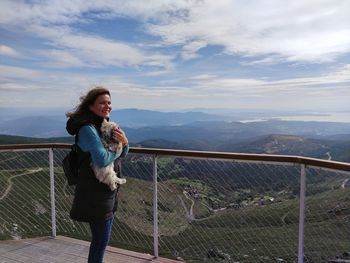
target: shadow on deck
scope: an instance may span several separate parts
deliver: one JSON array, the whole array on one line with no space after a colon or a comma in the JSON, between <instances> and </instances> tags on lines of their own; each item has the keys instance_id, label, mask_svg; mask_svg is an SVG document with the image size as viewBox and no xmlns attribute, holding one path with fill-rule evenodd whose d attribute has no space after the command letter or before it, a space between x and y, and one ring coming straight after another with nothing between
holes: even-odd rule
<instances>
[{"instance_id":1,"label":"shadow on deck","mask_svg":"<svg viewBox=\"0 0 350 263\"><path fill-rule=\"evenodd\" d=\"M0 241L0 263L86 263L89 247L89 242L61 236L55 237L57 238L45 237L17 240L8 240ZM167 263L178 263L179 261L163 258L155 258L151 255L126 250L108 246L105 255L104 262L109 263L142 263L146 262Z\"/></svg>"}]
</instances>

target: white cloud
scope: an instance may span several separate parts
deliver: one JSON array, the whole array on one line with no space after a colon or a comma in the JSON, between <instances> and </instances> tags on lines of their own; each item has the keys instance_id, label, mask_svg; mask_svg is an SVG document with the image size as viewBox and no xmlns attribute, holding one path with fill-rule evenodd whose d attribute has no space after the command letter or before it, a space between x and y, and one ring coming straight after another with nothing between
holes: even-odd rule
<instances>
[{"instance_id":1,"label":"white cloud","mask_svg":"<svg viewBox=\"0 0 350 263\"><path fill-rule=\"evenodd\" d=\"M27 79L25 80L31 79L31 80L45 76L45 74L38 71L24 68L11 66L4 65L0 65L0 77L6 78L21 79Z\"/></svg>"},{"instance_id":2,"label":"white cloud","mask_svg":"<svg viewBox=\"0 0 350 263\"><path fill-rule=\"evenodd\" d=\"M148 77L154 77L168 75L170 72L170 70L159 70L157 71L151 71L143 73L142 75Z\"/></svg>"},{"instance_id":3,"label":"white cloud","mask_svg":"<svg viewBox=\"0 0 350 263\"><path fill-rule=\"evenodd\" d=\"M52 61L49 61L48 65L56 65L69 67L74 66L100 67L107 66L129 67L146 66L168 68L173 67L172 60L173 56L165 55L155 51L146 51L141 49L135 44L124 43L120 41L105 38L95 35L88 35L73 28L71 24L78 21L88 23L90 17L84 17L85 12L93 11L109 12L114 16L120 15L120 10L121 6L107 2L104 4L96 4L92 1L48 1L31 5L20 2L16 4L9 1L4 1L0 6L3 7L2 12L3 17L0 21L1 24L8 24L34 34L38 37L44 39L56 49L48 52Z\"/></svg>"},{"instance_id":4,"label":"white cloud","mask_svg":"<svg viewBox=\"0 0 350 263\"><path fill-rule=\"evenodd\" d=\"M335 60L339 56L350 51L350 2L346 0L296 0L287 2L278 0L264 1L231 1L227 0L213 1L133 1L67 1L52 0L32 3L5 0L0 3L0 23L14 25L28 26L47 29L56 26L69 28L73 23L78 21L88 23L94 18L111 19L115 17L127 17L145 22L147 32L161 37L165 45L182 45L182 58L187 59L195 58L198 50L208 45L217 45L222 46L227 54L237 54L247 56L275 56L289 61L328 62ZM80 39L85 41L81 43L83 48L90 58L96 50L96 58L100 56L108 57L110 50L123 51L131 51L130 59L122 58L115 64L122 65L132 65L140 63L163 66L168 65L171 58L158 54L147 54L133 47L120 42L110 43L112 41L82 34L76 36L73 31L71 36L67 35L59 44L63 44L69 38L75 38L70 44L66 43L67 48ZM90 40L99 43L95 50L91 45L86 46ZM103 47L107 47L106 52L101 52ZM52 36L50 40L59 41ZM264 58L259 61L264 63Z\"/></svg>"},{"instance_id":5,"label":"white cloud","mask_svg":"<svg viewBox=\"0 0 350 263\"><path fill-rule=\"evenodd\" d=\"M28 106L40 105L49 107L61 105L71 109L78 101L79 96L83 94L90 88L97 85L105 86L111 90L114 108L138 107L168 109L200 107L204 105L208 107L226 107L230 106L236 108L268 108L272 109L281 108L293 109L293 105L299 109L311 107L316 104L327 107L340 107L345 108L350 98L350 92L347 85L350 77L347 73L350 68L348 64L344 67L325 75L302 78L293 78L280 81L273 81L250 78L245 79L239 78L232 78L206 74L198 75L185 79L179 79L169 85L165 83L162 85L138 84L134 82L112 74L99 75L95 74L58 72L49 74L45 72L5 66L0 66L0 93L8 97L14 94L14 98L22 98L22 103ZM336 82L343 86L335 92L332 83ZM22 94L37 94L30 99L24 100ZM12 105L13 100L0 102L2 106ZM68 98L63 100L57 98Z\"/></svg>"},{"instance_id":6,"label":"white cloud","mask_svg":"<svg viewBox=\"0 0 350 263\"><path fill-rule=\"evenodd\" d=\"M126 67L149 66L154 66L164 68L169 68L173 67L172 61L172 56L161 54L155 51L152 52L144 51L133 45L104 38L94 35L89 35L72 32L68 27L50 27L34 26L30 29L42 37L46 37L55 50L47 51L53 65L58 64L69 67L72 66L100 67L109 66ZM63 57L56 56L61 54Z\"/></svg>"},{"instance_id":7,"label":"white cloud","mask_svg":"<svg viewBox=\"0 0 350 263\"><path fill-rule=\"evenodd\" d=\"M16 50L8 46L4 45L0 45L0 55L8 56L13 57L19 57L20 55Z\"/></svg>"},{"instance_id":8,"label":"white cloud","mask_svg":"<svg viewBox=\"0 0 350 263\"><path fill-rule=\"evenodd\" d=\"M164 23L150 25L149 30L152 34L159 35L167 45L182 44L185 48L193 43L202 42L212 45L218 45L223 46L226 53L250 56L263 55L269 56L273 54L283 58L288 61L326 62L331 61L340 55L350 51L350 2L342 0L336 1L329 0L317 1L272 1L211 1L192 1L187 8L188 12L185 17L179 17L170 13Z\"/></svg>"},{"instance_id":9,"label":"white cloud","mask_svg":"<svg viewBox=\"0 0 350 263\"><path fill-rule=\"evenodd\" d=\"M251 78L247 79L235 78L224 78L213 75L202 75L194 76L188 79L188 82L191 86L191 93L205 94L208 96L249 96L253 97L260 96L285 96L284 100L286 100L291 93L301 97L313 94L323 94L325 99L329 96L342 96L350 99L350 91L349 87L350 83L350 65L346 65L339 69L324 75L314 76L299 78L292 78L280 80L275 80L257 79Z\"/></svg>"},{"instance_id":10,"label":"white cloud","mask_svg":"<svg viewBox=\"0 0 350 263\"><path fill-rule=\"evenodd\" d=\"M3 92L11 93L15 93L32 92L38 91L41 89L34 85L23 83L16 83L12 82L14 83L1 83L0 88L0 94Z\"/></svg>"},{"instance_id":11,"label":"white cloud","mask_svg":"<svg viewBox=\"0 0 350 263\"><path fill-rule=\"evenodd\" d=\"M244 1L234 0L183 0L141 1L107 0L103 1L83 0L12 1L2 0L0 4L0 34L5 34L4 42L0 46L0 54L5 62L0 67L0 91L13 93L21 97L20 92L28 94L32 91L44 92L49 101L39 101L50 106L61 95L77 99L79 94L94 85L104 85L111 89L120 102L119 106L150 107L194 107L204 105L212 107L223 106L264 107L283 107L283 103L290 105L316 100L319 105L327 103L327 98L342 103L349 98L350 65L339 67L340 63L348 58L350 51L350 2L345 0ZM107 31L117 21L125 22L129 31L124 37ZM292 67L308 65L302 77L296 77ZM20 67L4 66L15 60ZM42 96L27 101L35 105ZM102 28L98 23L103 20L107 28ZM280 63L281 68L273 67L268 66ZM317 68L319 73L313 73L311 68ZM94 30L89 31L89 25L94 26ZM312 66L304 62L317 63ZM72 102L64 100L65 105Z\"/></svg>"},{"instance_id":12,"label":"white cloud","mask_svg":"<svg viewBox=\"0 0 350 263\"><path fill-rule=\"evenodd\" d=\"M196 52L207 45L204 41L193 41L186 45L185 44L183 48L182 55L183 59L187 60L190 59L196 58L198 56Z\"/></svg>"},{"instance_id":13,"label":"white cloud","mask_svg":"<svg viewBox=\"0 0 350 263\"><path fill-rule=\"evenodd\" d=\"M84 67L88 66L87 64L82 61L72 53L62 50L57 50L53 49L51 50L38 52L40 53L47 58L47 62L44 62L41 64L48 65L51 67L64 67L62 68L71 67Z\"/></svg>"}]
</instances>

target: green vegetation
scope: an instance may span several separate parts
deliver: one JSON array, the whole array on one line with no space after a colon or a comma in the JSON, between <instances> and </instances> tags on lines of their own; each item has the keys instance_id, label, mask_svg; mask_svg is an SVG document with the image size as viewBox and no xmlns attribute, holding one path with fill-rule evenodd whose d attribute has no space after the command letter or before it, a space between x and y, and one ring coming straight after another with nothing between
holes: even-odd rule
<instances>
[{"instance_id":1,"label":"green vegetation","mask_svg":"<svg viewBox=\"0 0 350 263\"><path fill-rule=\"evenodd\" d=\"M0 135L0 144L28 144L47 143L71 143L75 142L73 137L63 137L43 138L38 138L21 136L9 135Z\"/></svg>"},{"instance_id":2,"label":"green vegetation","mask_svg":"<svg viewBox=\"0 0 350 263\"><path fill-rule=\"evenodd\" d=\"M161 256L173 258L179 256L189 262L231 262L238 261L242 263L275 262L279 259L283 262L295 262L297 253L299 206L298 196L299 186L299 170L294 167L259 164L232 163L223 161L195 160L176 158L160 158L158 162L158 201L160 248ZM47 156L41 152L31 152L24 154L6 153L4 160L8 160L5 167L2 162L0 173L0 239L51 235L50 185ZM341 174L322 170L308 169L307 182L305 253L308 262L326 263L330 259L343 254L348 248L350 209L350 189L340 187L347 177ZM153 249L153 198L152 161L149 157L132 155L123 164L123 175L127 177L127 183L121 186L119 194L119 205L116 222L113 227L111 245L131 250L152 253ZM57 234L88 240L90 236L87 225L71 221L69 217L69 210L73 195L73 187L67 186L61 168L58 164L55 168L55 190ZM59 164L60 160L57 153L55 163Z\"/></svg>"}]
</instances>

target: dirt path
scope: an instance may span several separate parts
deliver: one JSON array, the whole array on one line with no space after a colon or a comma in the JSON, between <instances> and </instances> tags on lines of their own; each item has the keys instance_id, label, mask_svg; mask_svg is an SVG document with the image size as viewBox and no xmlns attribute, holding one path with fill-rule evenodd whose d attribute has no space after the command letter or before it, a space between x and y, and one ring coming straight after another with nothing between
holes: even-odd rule
<instances>
[{"instance_id":1,"label":"dirt path","mask_svg":"<svg viewBox=\"0 0 350 263\"><path fill-rule=\"evenodd\" d=\"M281 218L282 223L285 225L286 225L285 219L290 212L289 211L285 213Z\"/></svg>"},{"instance_id":2,"label":"dirt path","mask_svg":"<svg viewBox=\"0 0 350 263\"><path fill-rule=\"evenodd\" d=\"M13 185L12 179L17 177L27 175L36 173L44 169L42 168L38 168L36 169L28 170L27 172L20 174L19 174L12 176L7 179L8 183L8 186L4 193L0 198L0 201L4 199L5 197L6 199L6 197L10 191Z\"/></svg>"},{"instance_id":3,"label":"dirt path","mask_svg":"<svg viewBox=\"0 0 350 263\"><path fill-rule=\"evenodd\" d=\"M345 189L345 187L347 183L349 180L350 179L347 179L343 181L341 185L341 188L344 189Z\"/></svg>"},{"instance_id":4,"label":"dirt path","mask_svg":"<svg viewBox=\"0 0 350 263\"><path fill-rule=\"evenodd\" d=\"M188 213L188 219L191 220L195 220L195 218L193 212L193 207L195 203L195 201L189 197L185 191L183 191L184 196L189 200L191 201L191 205L189 210Z\"/></svg>"}]
</instances>

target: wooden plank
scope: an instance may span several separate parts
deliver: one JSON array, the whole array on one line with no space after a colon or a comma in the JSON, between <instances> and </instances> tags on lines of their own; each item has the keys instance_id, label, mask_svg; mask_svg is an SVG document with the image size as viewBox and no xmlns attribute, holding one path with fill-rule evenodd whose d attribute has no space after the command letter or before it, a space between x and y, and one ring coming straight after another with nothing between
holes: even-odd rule
<instances>
[{"instance_id":1,"label":"wooden plank","mask_svg":"<svg viewBox=\"0 0 350 263\"><path fill-rule=\"evenodd\" d=\"M49 263L86 263L90 243L89 242L62 236L57 236L56 238L44 237L28 239L0 241L0 263ZM152 255L130 251L108 246L105 255L105 262L109 262L122 263L126 262L131 263L145 263L149 262L160 263L178 263L179 261L163 258L159 258L155 259Z\"/></svg>"}]
</instances>

